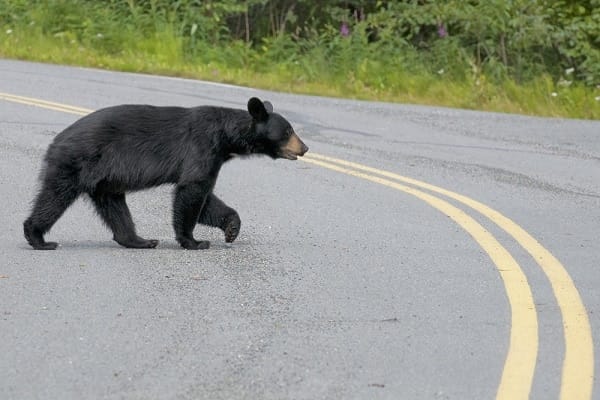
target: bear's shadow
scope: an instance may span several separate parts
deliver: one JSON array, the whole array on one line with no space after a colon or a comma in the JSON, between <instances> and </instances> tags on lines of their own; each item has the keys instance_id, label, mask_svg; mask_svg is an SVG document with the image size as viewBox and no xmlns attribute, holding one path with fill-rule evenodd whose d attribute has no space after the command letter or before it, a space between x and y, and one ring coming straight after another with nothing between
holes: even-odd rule
<instances>
[{"instance_id":1,"label":"bear's shadow","mask_svg":"<svg viewBox=\"0 0 600 400\"><path fill-rule=\"evenodd\" d=\"M174 240L161 240L156 248L150 249L140 249L126 248L119 245L118 243L110 241L93 240L77 241L69 241L61 240L57 249L58 251L65 250L73 251L82 250L97 250L101 249L114 250L119 250L135 252L146 252L151 253L163 250L167 250L171 251L176 250L181 251L182 247ZM223 242L211 242L209 249L201 250L192 250L201 254L212 250L223 251L223 250L230 251L234 250L238 247L245 247L249 245L248 241L240 240L232 244ZM33 251L34 249L26 245L18 246L23 250L29 250Z\"/></svg>"}]
</instances>

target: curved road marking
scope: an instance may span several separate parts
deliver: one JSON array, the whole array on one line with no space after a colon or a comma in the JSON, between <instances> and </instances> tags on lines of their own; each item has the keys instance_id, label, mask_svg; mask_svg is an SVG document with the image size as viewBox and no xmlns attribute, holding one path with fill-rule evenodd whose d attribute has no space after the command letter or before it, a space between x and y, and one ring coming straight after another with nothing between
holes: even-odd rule
<instances>
[{"instance_id":1,"label":"curved road marking","mask_svg":"<svg viewBox=\"0 0 600 400\"><path fill-rule=\"evenodd\" d=\"M463 211L444 200L411 187L400 184L386 179L318 160L314 157L304 159L305 162L387 186L414 196L447 215L472 236L493 261L503 281L511 310L511 323L509 347L501 379L496 398L504 400L525 399L529 398L536 362L538 346L538 331L537 316L532 294L526 277L518 264L506 249L481 225Z\"/></svg>"},{"instance_id":2,"label":"curved road marking","mask_svg":"<svg viewBox=\"0 0 600 400\"><path fill-rule=\"evenodd\" d=\"M312 153L308 153L305 157L330 162L393 179L399 181L449 197L479 212L493 222L511 236L527 251L540 267L549 280L561 312L565 344L565 353L563 361L560 400L581 399L591 399L593 391L594 371L594 348L591 328L587 312L577 289L572 279L560 261L555 257L534 238L516 223L495 210L473 199L445 189L420 181L390 172L343 160Z\"/></svg>"},{"instance_id":3,"label":"curved road marking","mask_svg":"<svg viewBox=\"0 0 600 400\"><path fill-rule=\"evenodd\" d=\"M388 186L415 196L448 215L472 235L495 262L504 281L512 313L511 341L503 374L497 395L498 399L526 398L529 396L537 352L537 318L533 301L529 302L526 298L532 297L526 278L518 265L506 250L496 241L494 237L469 216L449 203L416 189L364 173L368 172L383 176L441 194L460 202L481 213L513 237L535 260L549 279L562 315L565 344L565 356L563 362L560 399L590 399L592 395L594 371L593 341L588 316L578 291L564 266L546 249L516 223L486 205L454 192L423 182L386 171L347 161L312 153L305 155L304 161L326 168ZM27 97L0 92L0 99L84 116L93 110ZM518 319L533 312L533 317L523 329L528 332L530 343L528 347L521 347L519 335L515 335L515 306L521 307ZM528 353L529 366L527 371L523 371L524 364L515 365L515 356L510 353L516 348ZM516 290L512 298L509 288L513 283L517 287L515 277L520 274L529 294L525 295L522 287ZM509 269L501 268L496 260L519 270L514 274L508 274ZM528 302L531 306L530 312L526 311ZM535 356L531 365L531 353ZM463 226L466 220L469 228ZM341 168L340 165L354 169ZM535 334L531 335L535 325Z\"/></svg>"}]
</instances>

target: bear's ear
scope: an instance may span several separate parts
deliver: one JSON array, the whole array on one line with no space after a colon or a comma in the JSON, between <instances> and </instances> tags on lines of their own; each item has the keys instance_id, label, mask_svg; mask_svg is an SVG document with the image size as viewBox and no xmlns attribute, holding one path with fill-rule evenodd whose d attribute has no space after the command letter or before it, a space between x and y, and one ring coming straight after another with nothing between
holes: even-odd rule
<instances>
[{"instance_id":1,"label":"bear's ear","mask_svg":"<svg viewBox=\"0 0 600 400\"><path fill-rule=\"evenodd\" d=\"M259 122L265 122L268 118L268 113L262 101L255 97L251 97L248 102L248 110L253 119Z\"/></svg>"},{"instance_id":2,"label":"bear's ear","mask_svg":"<svg viewBox=\"0 0 600 400\"><path fill-rule=\"evenodd\" d=\"M264 101L263 103L265 108L266 109L268 113L273 113L273 107L272 103L268 101Z\"/></svg>"}]
</instances>

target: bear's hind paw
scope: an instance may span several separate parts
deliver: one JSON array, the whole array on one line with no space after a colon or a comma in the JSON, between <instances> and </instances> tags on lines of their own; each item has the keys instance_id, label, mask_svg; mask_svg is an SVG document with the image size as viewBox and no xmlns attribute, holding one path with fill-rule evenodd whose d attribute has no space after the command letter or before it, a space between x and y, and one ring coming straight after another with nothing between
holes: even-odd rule
<instances>
[{"instance_id":1,"label":"bear's hind paw","mask_svg":"<svg viewBox=\"0 0 600 400\"><path fill-rule=\"evenodd\" d=\"M40 243L32 244L32 245L35 250L54 250L58 247L58 243L56 242L42 242L44 243Z\"/></svg>"}]
</instances>

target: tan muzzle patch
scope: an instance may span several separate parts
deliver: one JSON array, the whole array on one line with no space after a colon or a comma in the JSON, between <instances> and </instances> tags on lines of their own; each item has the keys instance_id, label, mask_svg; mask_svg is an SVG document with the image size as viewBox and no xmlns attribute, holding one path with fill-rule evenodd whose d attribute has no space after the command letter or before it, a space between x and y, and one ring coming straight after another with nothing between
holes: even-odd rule
<instances>
[{"instance_id":1,"label":"tan muzzle patch","mask_svg":"<svg viewBox=\"0 0 600 400\"><path fill-rule=\"evenodd\" d=\"M281 149L281 153L282 157L289 159L295 160L299 156L303 156L308 150L308 148L300 139L294 132L292 134L287 142Z\"/></svg>"}]
</instances>

